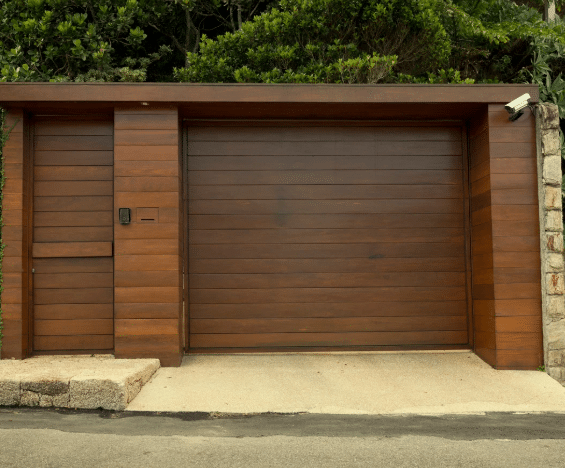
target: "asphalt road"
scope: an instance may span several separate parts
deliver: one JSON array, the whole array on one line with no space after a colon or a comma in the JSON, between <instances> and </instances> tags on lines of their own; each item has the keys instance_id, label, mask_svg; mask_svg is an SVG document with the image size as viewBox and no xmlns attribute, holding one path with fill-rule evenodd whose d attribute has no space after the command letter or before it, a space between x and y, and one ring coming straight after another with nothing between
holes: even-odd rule
<instances>
[{"instance_id":1,"label":"asphalt road","mask_svg":"<svg viewBox=\"0 0 565 468\"><path fill-rule=\"evenodd\" d=\"M565 414L537 414L492 413L484 415L444 416L379 416L292 414L235 415L199 413L124 413L16 408L0 408L0 467L64 468L69 467L246 467L406 467L565 467Z\"/></svg>"}]
</instances>

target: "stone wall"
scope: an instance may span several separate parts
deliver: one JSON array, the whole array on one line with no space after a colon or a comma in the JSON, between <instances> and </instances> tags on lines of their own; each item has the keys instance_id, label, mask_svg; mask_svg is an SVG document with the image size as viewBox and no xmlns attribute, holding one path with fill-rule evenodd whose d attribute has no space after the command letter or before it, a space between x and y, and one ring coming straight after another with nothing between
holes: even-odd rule
<instances>
[{"instance_id":1,"label":"stone wall","mask_svg":"<svg viewBox=\"0 0 565 468\"><path fill-rule=\"evenodd\" d=\"M550 104L539 104L536 108L538 183L540 218L542 293L544 360L547 373L561 383L565 385L565 296L563 246L562 197L561 192L562 175L561 166L561 150L559 132L559 115L557 106Z\"/></svg>"}]
</instances>

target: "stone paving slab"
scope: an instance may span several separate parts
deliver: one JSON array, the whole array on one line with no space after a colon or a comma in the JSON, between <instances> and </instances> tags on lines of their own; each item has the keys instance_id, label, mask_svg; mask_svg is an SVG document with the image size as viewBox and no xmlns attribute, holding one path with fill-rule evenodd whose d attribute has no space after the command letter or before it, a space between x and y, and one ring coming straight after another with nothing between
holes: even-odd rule
<instances>
[{"instance_id":1,"label":"stone paving slab","mask_svg":"<svg viewBox=\"0 0 565 468\"><path fill-rule=\"evenodd\" d=\"M0 360L0 406L4 405L54 407L85 409L101 408L111 410L123 410L137 395L143 386L160 367L159 359L116 359L112 356L104 355L92 356L47 356L35 357L23 360Z\"/></svg>"}]
</instances>

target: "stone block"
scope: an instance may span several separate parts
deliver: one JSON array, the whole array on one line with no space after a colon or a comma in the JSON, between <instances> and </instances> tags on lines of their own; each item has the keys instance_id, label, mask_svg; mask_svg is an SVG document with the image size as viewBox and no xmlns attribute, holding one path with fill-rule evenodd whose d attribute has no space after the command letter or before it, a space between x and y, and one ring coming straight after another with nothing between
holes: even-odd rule
<instances>
[{"instance_id":1,"label":"stone block","mask_svg":"<svg viewBox=\"0 0 565 468\"><path fill-rule=\"evenodd\" d=\"M546 257L547 263L547 267L548 271L553 272L562 272L564 269L564 256L560 253L548 252Z\"/></svg>"},{"instance_id":2,"label":"stone block","mask_svg":"<svg viewBox=\"0 0 565 468\"><path fill-rule=\"evenodd\" d=\"M558 321L550 323L546 327L546 337L549 351L561 351L565 350L565 323L562 321Z\"/></svg>"},{"instance_id":3,"label":"stone block","mask_svg":"<svg viewBox=\"0 0 565 468\"><path fill-rule=\"evenodd\" d=\"M560 124L559 117L559 110L557 105L548 103L543 104L538 104L537 109L538 110L537 115L540 120L540 125L542 129L558 129Z\"/></svg>"},{"instance_id":4,"label":"stone block","mask_svg":"<svg viewBox=\"0 0 565 468\"><path fill-rule=\"evenodd\" d=\"M20 401L20 380L2 379L0 382L0 406L5 406L18 405Z\"/></svg>"},{"instance_id":5,"label":"stone block","mask_svg":"<svg viewBox=\"0 0 565 468\"><path fill-rule=\"evenodd\" d=\"M562 193L560 187L546 186L544 190L545 191L544 206L546 210L562 210Z\"/></svg>"},{"instance_id":6,"label":"stone block","mask_svg":"<svg viewBox=\"0 0 565 468\"><path fill-rule=\"evenodd\" d=\"M547 305L546 314L552 323L552 321L560 320L565 318L565 297L561 295L555 296L547 296ZM565 326L565 322L563 325Z\"/></svg>"},{"instance_id":7,"label":"stone block","mask_svg":"<svg viewBox=\"0 0 565 468\"><path fill-rule=\"evenodd\" d=\"M25 406L39 406L40 402L40 394L30 391L22 391L21 394L20 401L20 405Z\"/></svg>"},{"instance_id":8,"label":"stone block","mask_svg":"<svg viewBox=\"0 0 565 468\"><path fill-rule=\"evenodd\" d=\"M552 155L544 158L543 165L543 180L545 184L552 185L560 187L562 182L561 177L561 155Z\"/></svg>"},{"instance_id":9,"label":"stone block","mask_svg":"<svg viewBox=\"0 0 565 468\"><path fill-rule=\"evenodd\" d=\"M548 366L555 366L560 367L565 366L565 350L553 350L548 352L548 356L547 363Z\"/></svg>"},{"instance_id":10,"label":"stone block","mask_svg":"<svg viewBox=\"0 0 565 468\"><path fill-rule=\"evenodd\" d=\"M557 129L550 129L548 130L542 130L542 153L546 158L550 156L560 155L561 151L559 132Z\"/></svg>"},{"instance_id":11,"label":"stone block","mask_svg":"<svg viewBox=\"0 0 565 468\"><path fill-rule=\"evenodd\" d=\"M546 276L547 293L550 295L561 295L565 293L565 284L564 277L563 273L547 273Z\"/></svg>"},{"instance_id":12,"label":"stone block","mask_svg":"<svg viewBox=\"0 0 565 468\"><path fill-rule=\"evenodd\" d=\"M546 211L545 216L545 221L544 230L554 232L559 232L563 231L563 223L561 211L555 210L550 211Z\"/></svg>"},{"instance_id":13,"label":"stone block","mask_svg":"<svg viewBox=\"0 0 565 468\"><path fill-rule=\"evenodd\" d=\"M30 382L22 382L21 386L22 390L26 390L31 391L38 393L42 395L58 395L70 392L69 391L69 382L56 379L42 379L42 380Z\"/></svg>"},{"instance_id":14,"label":"stone block","mask_svg":"<svg viewBox=\"0 0 565 468\"><path fill-rule=\"evenodd\" d=\"M547 249L551 252L555 252L562 253L563 251L563 238L560 232L545 233L545 244Z\"/></svg>"},{"instance_id":15,"label":"stone block","mask_svg":"<svg viewBox=\"0 0 565 468\"><path fill-rule=\"evenodd\" d=\"M98 378L94 378L90 376L82 377L78 376L71 379L70 384L70 390L69 407L73 408L94 409L100 408L112 410L124 410L128 402L127 400L126 387L123 380L113 380Z\"/></svg>"}]
</instances>

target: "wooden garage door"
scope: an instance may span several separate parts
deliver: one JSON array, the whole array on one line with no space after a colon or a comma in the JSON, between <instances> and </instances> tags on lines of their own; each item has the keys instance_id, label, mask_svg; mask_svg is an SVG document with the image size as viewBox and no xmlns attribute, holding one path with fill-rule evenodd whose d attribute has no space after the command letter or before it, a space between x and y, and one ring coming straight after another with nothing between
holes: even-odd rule
<instances>
[{"instance_id":1,"label":"wooden garage door","mask_svg":"<svg viewBox=\"0 0 565 468\"><path fill-rule=\"evenodd\" d=\"M350 348L392 346L442 346L467 344L464 177L461 127L297 125L219 124L195 124L188 127L190 346L193 351L229 351L238 348Z\"/></svg>"},{"instance_id":2,"label":"wooden garage door","mask_svg":"<svg viewBox=\"0 0 565 468\"><path fill-rule=\"evenodd\" d=\"M33 341L34 351L70 353L92 351L104 352L113 350L113 260L112 256L113 220L113 121L107 120L49 117L35 121L34 154L33 242L32 252L33 274Z\"/></svg>"}]
</instances>

